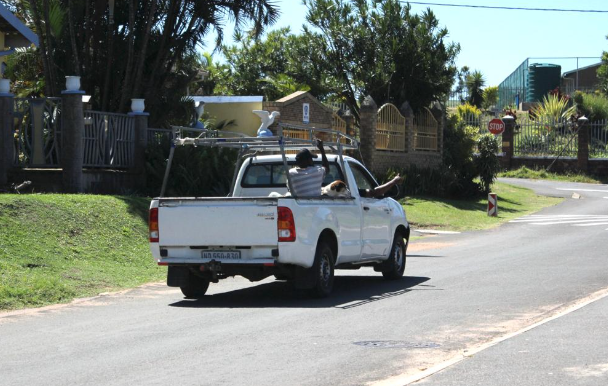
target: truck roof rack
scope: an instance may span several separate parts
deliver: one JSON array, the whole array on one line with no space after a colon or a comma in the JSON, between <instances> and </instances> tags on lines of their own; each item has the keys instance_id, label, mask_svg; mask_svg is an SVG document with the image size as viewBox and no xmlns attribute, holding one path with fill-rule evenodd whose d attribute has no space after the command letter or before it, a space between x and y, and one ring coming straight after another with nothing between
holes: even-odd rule
<instances>
[{"instance_id":1,"label":"truck roof rack","mask_svg":"<svg viewBox=\"0 0 608 386\"><path fill-rule=\"evenodd\" d=\"M250 137L243 134L229 131L200 129L178 126L172 126L174 136L165 173L161 190L160 197L164 196L174 153L175 147L188 145L208 147L218 147L238 149L239 153L232 181L231 190L233 190L240 167L242 157L249 152L279 151L281 153L287 179L288 189L293 192L291 177L288 172L289 168L285 152L291 150L300 150L305 148L311 150L317 150L316 139L322 139L325 147L338 154L342 170L344 170L343 149L355 150L359 149L359 142L354 138L340 131L329 129L279 123L276 135L268 137ZM183 132L201 132L197 137L182 137Z\"/></svg>"},{"instance_id":2,"label":"truck roof rack","mask_svg":"<svg viewBox=\"0 0 608 386\"><path fill-rule=\"evenodd\" d=\"M184 146L188 145L231 148L258 151L276 151L308 148L310 150L316 149L316 139L322 139L326 147L335 152L338 148L355 150L359 148L359 142L354 138L340 131L329 129L294 125L278 124L277 135L269 137L250 137L241 133L219 130L195 129L179 126L172 126L174 133L173 146ZM182 132L198 132L202 133L196 137L182 137Z\"/></svg>"}]
</instances>

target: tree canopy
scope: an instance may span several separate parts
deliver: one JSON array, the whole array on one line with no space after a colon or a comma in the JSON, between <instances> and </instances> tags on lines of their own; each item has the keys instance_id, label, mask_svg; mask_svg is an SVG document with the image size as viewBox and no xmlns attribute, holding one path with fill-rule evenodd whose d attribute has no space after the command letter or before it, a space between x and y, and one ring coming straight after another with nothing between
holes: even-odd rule
<instances>
[{"instance_id":1,"label":"tree canopy","mask_svg":"<svg viewBox=\"0 0 608 386\"><path fill-rule=\"evenodd\" d=\"M358 118L358 104L366 95L370 95L378 105L389 102L399 105L408 100L415 111L448 94L451 88L456 71L454 60L460 49L458 44L445 42L448 32L446 28L442 28L430 8L418 15L412 14L410 5L397 0L355 0L351 1L335 0L303 0L308 8L307 20L312 27L305 26L304 35L309 44L307 54L312 63L311 67L320 69L325 75L324 81L328 83L338 96L344 100Z\"/></svg>"},{"instance_id":2,"label":"tree canopy","mask_svg":"<svg viewBox=\"0 0 608 386\"><path fill-rule=\"evenodd\" d=\"M219 44L223 36L223 23L228 19L234 20L238 29L246 26L250 21L255 35L259 35L265 27L273 23L278 17L278 10L270 0L122 0L2 0L19 16L33 26L40 39L39 54L46 82L44 92L45 96L57 96L63 87L63 77L67 75L82 75L82 89L91 94L94 105L105 110L126 110L131 98L146 98L148 104L159 105L171 99L172 94L183 93L189 83L198 76L199 63L197 49L207 34L216 31Z\"/></svg>"}]
</instances>

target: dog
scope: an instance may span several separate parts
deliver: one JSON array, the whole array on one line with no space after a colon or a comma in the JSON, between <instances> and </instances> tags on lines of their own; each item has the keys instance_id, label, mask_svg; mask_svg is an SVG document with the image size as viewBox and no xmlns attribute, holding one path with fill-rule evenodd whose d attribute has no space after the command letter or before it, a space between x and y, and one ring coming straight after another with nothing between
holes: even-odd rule
<instances>
[{"instance_id":1,"label":"dog","mask_svg":"<svg viewBox=\"0 0 608 386\"><path fill-rule=\"evenodd\" d=\"M322 188L322 195L326 195L332 197L350 197L350 192L343 181L337 180Z\"/></svg>"}]
</instances>

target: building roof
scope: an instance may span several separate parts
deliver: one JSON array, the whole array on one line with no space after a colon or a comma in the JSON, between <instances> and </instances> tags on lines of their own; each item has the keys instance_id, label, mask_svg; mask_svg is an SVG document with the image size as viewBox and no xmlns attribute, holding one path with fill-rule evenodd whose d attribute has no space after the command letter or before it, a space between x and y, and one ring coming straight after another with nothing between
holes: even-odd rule
<instances>
[{"instance_id":1,"label":"building roof","mask_svg":"<svg viewBox=\"0 0 608 386\"><path fill-rule=\"evenodd\" d=\"M595 64L594 64L583 67L581 67L577 69L565 72L562 75L562 77L565 77L576 73L585 70L594 68L599 68L600 64L601 65L603 64L600 62Z\"/></svg>"},{"instance_id":2,"label":"building roof","mask_svg":"<svg viewBox=\"0 0 608 386\"><path fill-rule=\"evenodd\" d=\"M0 2L0 32L7 34L5 41L5 45L7 45L12 49L19 47L26 47L33 43L37 47L39 43L39 39L37 35L24 24L3 5Z\"/></svg>"},{"instance_id":3,"label":"building roof","mask_svg":"<svg viewBox=\"0 0 608 386\"><path fill-rule=\"evenodd\" d=\"M263 102L263 96L189 96L193 101L198 102L202 101L206 104L235 103L246 103Z\"/></svg>"}]
</instances>

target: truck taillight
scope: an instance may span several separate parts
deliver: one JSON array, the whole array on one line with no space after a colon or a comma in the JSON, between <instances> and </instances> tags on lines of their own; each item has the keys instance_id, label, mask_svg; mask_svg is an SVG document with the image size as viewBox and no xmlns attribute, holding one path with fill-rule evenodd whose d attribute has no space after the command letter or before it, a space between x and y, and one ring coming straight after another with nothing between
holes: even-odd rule
<instances>
[{"instance_id":1,"label":"truck taillight","mask_svg":"<svg viewBox=\"0 0 608 386\"><path fill-rule=\"evenodd\" d=\"M152 242L159 242L159 235L158 212L158 208L152 208L149 212L149 241Z\"/></svg>"},{"instance_id":2,"label":"truck taillight","mask_svg":"<svg viewBox=\"0 0 608 386\"><path fill-rule=\"evenodd\" d=\"M278 242L294 242L296 239L295 223L292 211L286 207L278 207L278 219L277 223L278 233Z\"/></svg>"}]
</instances>

